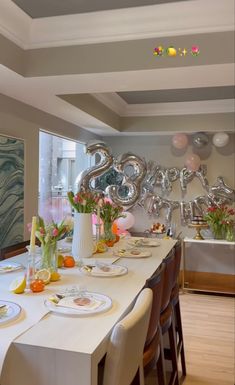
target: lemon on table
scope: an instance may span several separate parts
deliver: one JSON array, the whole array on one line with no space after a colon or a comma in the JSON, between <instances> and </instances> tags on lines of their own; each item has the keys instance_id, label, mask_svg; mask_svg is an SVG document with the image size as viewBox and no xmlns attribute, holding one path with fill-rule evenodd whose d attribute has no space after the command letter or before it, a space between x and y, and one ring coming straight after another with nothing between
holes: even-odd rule
<instances>
[{"instance_id":1,"label":"lemon on table","mask_svg":"<svg viewBox=\"0 0 235 385\"><path fill-rule=\"evenodd\" d=\"M58 255L57 263L57 267L59 268L63 267L64 260L64 256L61 254Z\"/></svg>"},{"instance_id":2,"label":"lemon on table","mask_svg":"<svg viewBox=\"0 0 235 385\"><path fill-rule=\"evenodd\" d=\"M93 245L93 253L94 255L97 251L97 245L95 242Z\"/></svg>"},{"instance_id":3,"label":"lemon on table","mask_svg":"<svg viewBox=\"0 0 235 385\"><path fill-rule=\"evenodd\" d=\"M23 293L26 287L26 277L24 276L20 276L18 277L12 281L10 285L9 290L16 294L20 294Z\"/></svg>"},{"instance_id":4,"label":"lemon on table","mask_svg":"<svg viewBox=\"0 0 235 385\"><path fill-rule=\"evenodd\" d=\"M56 271L52 271L54 272L51 272L50 279L51 283L52 282L58 281L61 277L60 274Z\"/></svg>"},{"instance_id":5,"label":"lemon on table","mask_svg":"<svg viewBox=\"0 0 235 385\"><path fill-rule=\"evenodd\" d=\"M47 269L42 269L38 271L37 271L35 275L35 279L39 279L43 281L45 283L43 284L48 284L50 282L51 274L49 270Z\"/></svg>"}]
</instances>

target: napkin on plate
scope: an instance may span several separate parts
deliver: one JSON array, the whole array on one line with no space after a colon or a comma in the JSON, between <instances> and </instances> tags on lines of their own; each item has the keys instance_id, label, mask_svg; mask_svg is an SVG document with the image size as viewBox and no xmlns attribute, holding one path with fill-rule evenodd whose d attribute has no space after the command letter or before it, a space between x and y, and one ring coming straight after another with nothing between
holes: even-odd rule
<instances>
[{"instance_id":1,"label":"napkin on plate","mask_svg":"<svg viewBox=\"0 0 235 385\"><path fill-rule=\"evenodd\" d=\"M57 304L57 306L67 307L70 308L81 311L91 311L97 309L103 302L89 295L85 295L79 296L79 295L75 297L65 297L60 300Z\"/></svg>"},{"instance_id":2,"label":"napkin on plate","mask_svg":"<svg viewBox=\"0 0 235 385\"><path fill-rule=\"evenodd\" d=\"M97 266L93 267L91 273L92 274L104 276L110 276L120 274L122 273L124 269L122 266L108 265L106 266L100 266L102 267Z\"/></svg>"}]
</instances>

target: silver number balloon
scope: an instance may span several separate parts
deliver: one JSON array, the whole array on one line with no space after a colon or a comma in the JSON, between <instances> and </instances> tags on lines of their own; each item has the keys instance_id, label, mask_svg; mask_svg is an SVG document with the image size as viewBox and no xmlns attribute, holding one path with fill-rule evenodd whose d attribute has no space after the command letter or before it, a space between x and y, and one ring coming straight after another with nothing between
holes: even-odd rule
<instances>
[{"instance_id":1,"label":"silver number balloon","mask_svg":"<svg viewBox=\"0 0 235 385\"><path fill-rule=\"evenodd\" d=\"M91 186L91 181L95 178L101 175L111 167L113 163L113 157L110 152L110 150L105 143L101 142L97 142L99 143L95 143L88 145L86 145L85 149L87 154L91 155L100 154L100 159L99 163L81 172L76 179L75 184L75 190L77 191L84 190L82 191L91 190L97 190Z\"/></svg>"},{"instance_id":2,"label":"silver number balloon","mask_svg":"<svg viewBox=\"0 0 235 385\"><path fill-rule=\"evenodd\" d=\"M106 191L112 201L119 205L130 208L137 202L141 194L141 187L143 181L146 174L147 169L145 160L131 153L125 153L118 157L114 164L116 170L124 175L123 181L121 186L112 185L107 187ZM127 188L128 192L126 196L120 196L119 191L120 187L124 186ZM127 174L127 167L129 166L134 170L134 174L130 175Z\"/></svg>"}]
</instances>

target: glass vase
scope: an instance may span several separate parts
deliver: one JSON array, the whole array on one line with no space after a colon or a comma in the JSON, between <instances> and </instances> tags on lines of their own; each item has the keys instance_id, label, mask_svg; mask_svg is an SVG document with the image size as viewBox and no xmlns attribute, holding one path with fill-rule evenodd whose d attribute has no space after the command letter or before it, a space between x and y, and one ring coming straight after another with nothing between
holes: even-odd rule
<instances>
[{"instance_id":1,"label":"glass vase","mask_svg":"<svg viewBox=\"0 0 235 385\"><path fill-rule=\"evenodd\" d=\"M233 242L235 240L234 227L232 226L228 226L226 229L226 234L225 239L229 242Z\"/></svg>"},{"instance_id":2,"label":"glass vase","mask_svg":"<svg viewBox=\"0 0 235 385\"><path fill-rule=\"evenodd\" d=\"M111 247L111 242L113 246L114 242L115 244L116 237L112 230L112 228L113 222L109 221L104 221L104 239L107 244L107 246L109 242Z\"/></svg>"},{"instance_id":3,"label":"glass vase","mask_svg":"<svg viewBox=\"0 0 235 385\"><path fill-rule=\"evenodd\" d=\"M57 259L58 255L57 250L57 241L52 241L54 242L48 242L44 244L41 245L41 259L40 268L49 270L52 274L52 272L57 272L58 268L58 263Z\"/></svg>"},{"instance_id":4,"label":"glass vase","mask_svg":"<svg viewBox=\"0 0 235 385\"><path fill-rule=\"evenodd\" d=\"M220 240L221 238L221 240L225 238L225 234L224 231L223 226L215 224L216 225L211 226L211 229L214 236L214 239Z\"/></svg>"}]
</instances>

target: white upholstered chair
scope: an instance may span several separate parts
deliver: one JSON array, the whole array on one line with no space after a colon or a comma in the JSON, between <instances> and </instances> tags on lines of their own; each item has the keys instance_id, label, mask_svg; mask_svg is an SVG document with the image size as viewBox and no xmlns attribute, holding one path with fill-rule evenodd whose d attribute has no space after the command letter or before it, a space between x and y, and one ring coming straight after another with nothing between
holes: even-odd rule
<instances>
[{"instance_id":1,"label":"white upholstered chair","mask_svg":"<svg viewBox=\"0 0 235 385\"><path fill-rule=\"evenodd\" d=\"M105 362L104 372L103 385L130 385L138 370L139 372L140 385L144 385L143 364L143 351L148 328L152 303L152 291L147 288L140 293L132 310L120 321L116 324L112 332L110 339Z\"/></svg>"}]
</instances>

